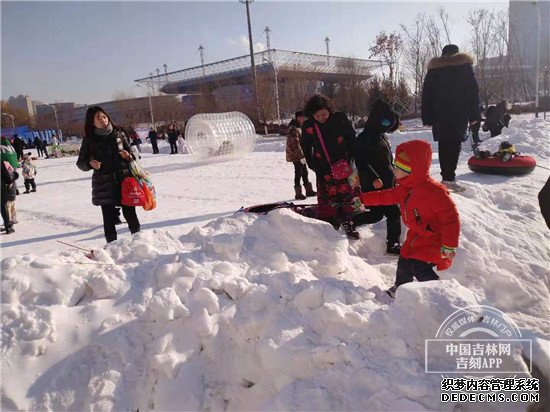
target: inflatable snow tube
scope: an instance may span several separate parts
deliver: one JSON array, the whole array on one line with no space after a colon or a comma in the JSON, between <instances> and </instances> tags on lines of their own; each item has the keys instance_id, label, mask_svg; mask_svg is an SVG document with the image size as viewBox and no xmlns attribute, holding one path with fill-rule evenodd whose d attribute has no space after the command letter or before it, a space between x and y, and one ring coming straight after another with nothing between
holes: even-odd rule
<instances>
[{"instance_id":1,"label":"inflatable snow tube","mask_svg":"<svg viewBox=\"0 0 550 412\"><path fill-rule=\"evenodd\" d=\"M479 159L473 156L469 159L468 164L469 167L473 172L480 173L502 175L512 176L513 175L522 175L531 173L536 168L536 160L530 156L521 155L519 156L515 156L511 159L505 162L504 162L498 157L490 157L483 159Z\"/></svg>"}]
</instances>

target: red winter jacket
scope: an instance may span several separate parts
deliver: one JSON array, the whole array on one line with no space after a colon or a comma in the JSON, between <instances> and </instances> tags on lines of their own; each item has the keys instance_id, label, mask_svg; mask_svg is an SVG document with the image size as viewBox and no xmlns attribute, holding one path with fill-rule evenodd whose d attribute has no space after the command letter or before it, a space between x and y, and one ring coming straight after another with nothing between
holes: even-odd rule
<instances>
[{"instance_id":1,"label":"red winter jacket","mask_svg":"<svg viewBox=\"0 0 550 412\"><path fill-rule=\"evenodd\" d=\"M391 189L366 193L362 193L361 198L362 202L368 206L399 204L403 221L408 228L406 240L401 249L401 256L405 258L411 258L436 264L438 270L445 270L451 266L451 259L442 259L440 250L441 246L457 248L460 230L459 214L456 207L446 188L429 176L432 153L430 145L426 141L415 140L398 145L396 149L396 157L402 150L409 155L412 172L407 177L397 180L397 186Z\"/></svg>"}]
</instances>

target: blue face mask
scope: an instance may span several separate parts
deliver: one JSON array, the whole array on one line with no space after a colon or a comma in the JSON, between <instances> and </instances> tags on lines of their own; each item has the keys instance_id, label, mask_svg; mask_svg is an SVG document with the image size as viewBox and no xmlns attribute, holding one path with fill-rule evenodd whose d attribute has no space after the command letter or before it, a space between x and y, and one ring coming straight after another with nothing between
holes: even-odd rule
<instances>
[{"instance_id":1,"label":"blue face mask","mask_svg":"<svg viewBox=\"0 0 550 412\"><path fill-rule=\"evenodd\" d=\"M381 121L381 125L385 127L389 127L394 123L391 120L384 118Z\"/></svg>"}]
</instances>

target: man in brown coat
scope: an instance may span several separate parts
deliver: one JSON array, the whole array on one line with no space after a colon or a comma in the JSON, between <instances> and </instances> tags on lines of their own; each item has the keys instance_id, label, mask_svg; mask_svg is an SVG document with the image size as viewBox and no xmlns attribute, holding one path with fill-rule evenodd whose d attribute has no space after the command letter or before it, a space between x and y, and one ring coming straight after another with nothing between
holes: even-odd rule
<instances>
[{"instance_id":1,"label":"man in brown coat","mask_svg":"<svg viewBox=\"0 0 550 412\"><path fill-rule=\"evenodd\" d=\"M302 200L306 199L306 196L316 196L317 192L313 191L312 185L308 179L308 172L304 154L300 145L301 129L305 119L305 117L301 111L297 111L295 114L295 118L290 122L287 136L286 153L286 162L292 162L294 166L294 177L295 199L298 200ZM300 178L302 178L305 190L305 196L303 195L300 183Z\"/></svg>"}]
</instances>

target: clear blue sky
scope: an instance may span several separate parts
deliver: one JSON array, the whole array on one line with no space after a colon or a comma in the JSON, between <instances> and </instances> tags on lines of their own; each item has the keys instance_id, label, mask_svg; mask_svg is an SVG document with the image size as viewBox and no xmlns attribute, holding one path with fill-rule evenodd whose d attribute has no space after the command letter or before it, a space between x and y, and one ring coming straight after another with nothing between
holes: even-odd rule
<instances>
[{"instance_id":1,"label":"clear blue sky","mask_svg":"<svg viewBox=\"0 0 550 412\"><path fill-rule=\"evenodd\" d=\"M133 84L134 79L147 76L165 63L170 71L201 64L197 49L200 43L204 46L207 63L248 53L245 6L236 0L213 2L1 2L1 71L2 99L14 94L28 94L32 99L49 103L58 102L95 103L112 99L117 90L137 96L144 92ZM465 45L468 33L464 19L469 9L483 7L502 11L508 7L508 1L472 2L322 2L275 2L256 0L251 6L254 42L265 46L265 38L262 32L267 24L272 30L272 47L302 51L324 53L324 37L329 36L331 40L331 54L368 58L368 49L379 30L396 31L400 23L409 24L418 12L434 13L439 4L443 4L452 18L452 41L461 46Z\"/></svg>"}]
</instances>

